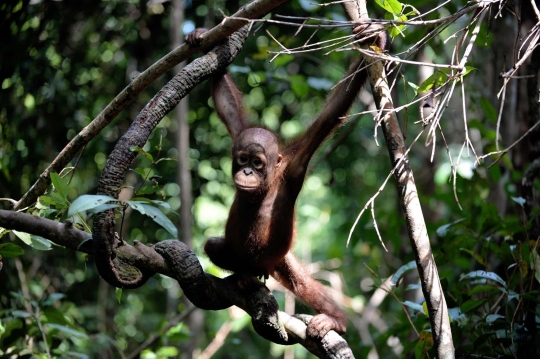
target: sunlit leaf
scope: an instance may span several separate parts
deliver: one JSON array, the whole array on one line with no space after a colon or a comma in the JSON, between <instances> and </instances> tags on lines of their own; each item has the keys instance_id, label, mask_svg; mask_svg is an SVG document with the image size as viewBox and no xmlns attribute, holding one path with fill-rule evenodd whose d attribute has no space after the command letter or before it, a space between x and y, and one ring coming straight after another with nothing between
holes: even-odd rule
<instances>
[{"instance_id":1,"label":"sunlit leaf","mask_svg":"<svg viewBox=\"0 0 540 359\"><path fill-rule=\"evenodd\" d=\"M522 207L525 205L526 201L524 198L520 197L511 197L512 200L517 203Z\"/></svg>"},{"instance_id":2,"label":"sunlit leaf","mask_svg":"<svg viewBox=\"0 0 540 359\"><path fill-rule=\"evenodd\" d=\"M25 243L35 249L44 251L46 250L50 250L52 246L50 242L46 239L42 237L35 235L23 232L21 232L13 230L12 232L20 239Z\"/></svg>"},{"instance_id":3,"label":"sunlit leaf","mask_svg":"<svg viewBox=\"0 0 540 359\"><path fill-rule=\"evenodd\" d=\"M403 8L403 4L396 0L375 0L376 3L381 7L387 11L395 15L397 15L401 14Z\"/></svg>"},{"instance_id":4,"label":"sunlit leaf","mask_svg":"<svg viewBox=\"0 0 540 359\"><path fill-rule=\"evenodd\" d=\"M418 93L419 86L414 83L413 83L409 81L406 83L416 92L414 93Z\"/></svg>"},{"instance_id":5,"label":"sunlit leaf","mask_svg":"<svg viewBox=\"0 0 540 359\"><path fill-rule=\"evenodd\" d=\"M178 233L177 229L174 225L163 212L162 212L157 208L139 201L127 201L128 205L142 214L146 215L153 219L157 223L160 225L170 233L176 238L178 237Z\"/></svg>"},{"instance_id":6,"label":"sunlit leaf","mask_svg":"<svg viewBox=\"0 0 540 359\"><path fill-rule=\"evenodd\" d=\"M116 208L120 208L122 206L118 203L108 203L100 205L99 205L93 208L87 210L88 214L93 214Z\"/></svg>"},{"instance_id":7,"label":"sunlit leaf","mask_svg":"<svg viewBox=\"0 0 540 359\"><path fill-rule=\"evenodd\" d=\"M424 311L422 305L420 304L409 301L406 301L402 302L402 304L410 308L420 312L424 313Z\"/></svg>"},{"instance_id":8,"label":"sunlit leaf","mask_svg":"<svg viewBox=\"0 0 540 359\"><path fill-rule=\"evenodd\" d=\"M398 281L401 279L405 272L406 272L412 269L415 269L417 266L415 261L410 261L410 262L400 267L394 274L391 279L392 285L397 286Z\"/></svg>"},{"instance_id":9,"label":"sunlit leaf","mask_svg":"<svg viewBox=\"0 0 540 359\"><path fill-rule=\"evenodd\" d=\"M112 201L117 201L116 199L110 196L102 195L82 195L73 201L69 209L68 214L68 218L76 214L88 210L93 209L97 207Z\"/></svg>"},{"instance_id":10,"label":"sunlit leaf","mask_svg":"<svg viewBox=\"0 0 540 359\"><path fill-rule=\"evenodd\" d=\"M388 33L392 38L395 37L402 35L403 30L405 29L405 25L391 25L388 29ZM390 14L392 20L400 22L404 22L408 21L408 16L406 15L398 15L392 14L391 16ZM382 52L382 50L379 51Z\"/></svg>"},{"instance_id":11,"label":"sunlit leaf","mask_svg":"<svg viewBox=\"0 0 540 359\"><path fill-rule=\"evenodd\" d=\"M158 159L156 162L156 164L161 162L164 161L177 161L177 158L171 157L165 157Z\"/></svg>"},{"instance_id":12,"label":"sunlit leaf","mask_svg":"<svg viewBox=\"0 0 540 359\"><path fill-rule=\"evenodd\" d=\"M499 276L495 273L493 272L489 272L481 270L477 270L479 271L474 271L467 274L462 277L461 277L459 281L461 281L465 279L488 279L496 282L500 284L504 287L506 288L506 282Z\"/></svg>"}]
</instances>

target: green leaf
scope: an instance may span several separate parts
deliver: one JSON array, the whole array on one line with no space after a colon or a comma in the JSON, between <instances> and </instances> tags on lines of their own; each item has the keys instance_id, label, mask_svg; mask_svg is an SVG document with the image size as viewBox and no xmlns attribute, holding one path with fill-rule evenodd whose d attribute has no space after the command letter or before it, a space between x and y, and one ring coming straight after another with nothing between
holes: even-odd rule
<instances>
[{"instance_id":1,"label":"green leaf","mask_svg":"<svg viewBox=\"0 0 540 359\"><path fill-rule=\"evenodd\" d=\"M41 306L43 307L48 306L52 306L55 302L64 298L65 296L65 294L61 293L52 293L52 294L48 296L45 300L42 301Z\"/></svg>"},{"instance_id":2,"label":"green leaf","mask_svg":"<svg viewBox=\"0 0 540 359\"><path fill-rule=\"evenodd\" d=\"M500 284L505 288L506 288L506 282L499 276L495 273L493 272L489 272L481 270L477 270L479 271L474 271L467 274L459 279L459 281L461 281L465 279L479 279L479 278L492 280Z\"/></svg>"},{"instance_id":3,"label":"green leaf","mask_svg":"<svg viewBox=\"0 0 540 359\"><path fill-rule=\"evenodd\" d=\"M393 38L401 35L405 27L405 25L394 25L390 27L389 26L388 31L389 35ZM399 15L392 14L393 18L394 21L403 22L409 21L407 15Z\"/></svg>"},{"instance_id":4,"label":"green leaf","mask_svg":"<svg viewBox=\"0 0 540 359\"><path fill-rule=\"evenodd\" d=\"M12 258L23 255L24 254L24 250L19 246L12 243L3 243L5 244L0 244L0 257L7 258Z\"/></svg>"},{"instance_id":5,"label":"green leaf","mask_svg":"<svg viewBox=\"0 0 540 359\"><path fill-rule=\"evenodd\" d=\"M143 155L144 156L152 162L154 162L153 156L145 151L140 147L136 146L131 146L130 149L133 152L138 152L138 153Z\"/></svg>"},{"instance_id":6,"label":"green leaf","mask_svg":"<svg viewBox=\"0 0 540 359\"><path fill-rule=\"evenodd\" d=\"M395 15L400 15L402 11L403 5L399 1L395 0L375 0L376 3L381 7L387 11Z\"/></svg>"},{"instance_id":7,"label":"green leaf","mask_svg":"<svg viewBox=\"0 0 540 359\"><path fill-rule=\"evenodd\" d=\"M157 223L160 225L170 233L176 238L178 237L178 233L177 229L174 225L163 212L162 212L157 208L139 201L127 201L128 205L142 214L146 215L153 219Z\"/></svg>"},{"instance_id":8,"label":"green leaf","mask_svg":"<svg viewBox=\"0 0 540 359\"><path fill-rule=\"evenodd\" d=\"M161 162L164 161L177 161L177 158L171 157L163 157L165 158L161 158L156 161L156 164Z\"/></svg>"},{"instance_id":9,"label":"green leaf","mask_svg":"<svg viewBox=\"0 0 540 359\"><path fill-rule=\"evenodd\" d=\"M414 310L424 313L424 310L421 304L416 303L409 301L404 301L406 302L402 302L402 304Z\"/></svg>"},{"instance_id":10,"label":"green leaf","mask_svg":"<svg viewBox=\"0 0 540 359\"><path fill-rule=\"evenodd\" d=\"M95 208L109 202L113 201L117 201L116 199L110 196L100 195L83 195L74 200L69 209L68 214L68 218L78 213L91 209Z\"/></svg>"},{"instance_id":11,"label":"green leaf","mask_svg":"<svg viewBox=\"0 0 540 359\"><path fill-rule=\"evenodd\" d=\"M56 173L52 172L50 175L52 183L57 192L62 198L66 203L67 201L68 189L68 185L67 180L61 177Z\"/></svg>"},{"instance_id":12,"label":"green leaf","mask_svg":"<svg viewBox=\"0 0 540 359\"><path fill-rule=\"evenodd\" d=\"M289 63L294 60L295 57L292 55L280 55L273 61L273 65L277 68L278 67L283 66Z\"/></svg>"},{"instance_id":13,"label":"green leaf","mask_svg":"<svg viewBox=\"0 0 540 359\"><path fill-rule=\"evenodd\" d=\"M56 192L52 192L50 195L51 201L52 199L52 203L57 209L61 209L66 207L68 203L67 201L60 193Z\"/></svg>"},{"instance_id":14,"label":"green leaf","mask_svg":"<svg viewBox=\"0 0 540 359\"><path fill-rule=\"evenodd\" d=\"M131 170L138 174L143 178L145 178L147 177L147 173L151 170L147 168L135 168L133 169L129 169Z\"/></svg>"},{"instance_id":15,"label":"green leaf","mask_svg":"<svg viewBox=\"0 0 540 359\"><path fill-rule=\"evenodd\" d=\"M504 291L499 288L500 287L495 287L491 285L480 285L476 286L470 290L469 295L472 296L478 293L484 293L492 291Z\"/></svg>"},{"instance_id":16,"label":"green leaf","mask_svg":"<svg viewBox=\"0 0 540 359\"><path fill-rule=\"evenodd\" d=\"M167 339L178 341L182 341L186 340L190 338L190 334L189 330L184 323L181 322L167 330L165 334L164 334Z\"/></svg>"},{"instance_id":17,"label":"green leaf","mask_svg":"<svg viewBox=\"0 0 540 359\"><path fill-rule=\"evenodd\" d=\"M68 325L70 324L67 318L66 319L66 314L65 312L54 307L49 306L44 309L42 313L45 315L46 319L42 321L49 323L53 323L63 325Z\"/></svg>"},{"instance_id":18,"label":"green leaf","mask_svg":"<svg viewBox=\"0 0 540 359\"><path fill-rule=\"evenodd\" d=\"M46 239L42 237L35 235L23 232L21 232L13 230L12 232L20 239L25 243L35 249L44 251L46 250L50 250L52 246L50 242Z\"/></svg>"},{"instance_id":19,"label":"green leaf","mask_svg":"<svg viewBox=\"0 0 540 359\"><path fill-rule=\"evenodd\" d=\"M425 80L422 82L423 83L419 86L418 93L428 93L431 88L435 86L436 87L442 86L447 80L449 71L446 69L438 69L437 71Z\"/></svg>"},{"instance_id":20,"label":"green leaf","mask_svg":"<svg viewBox=\"0 0 540 359\"><path fill-rule=\"evenodd\" d=\"M1 227L0 228L0 238L2 238L2 237L12 231L5 228Z\"/></svg>"},{"instance_id":21,"label":"green leaf","mask_svg":"<svg viewBox=\"0 0 540 359\"><path fill-rule=\"evenodd\" d=\"M164 346L160 348L159 348L156 354L158 358L173 357L178 357L179 353L177 348L173 346Z\"/></svg>"},{"instance_id":22,"label":"green leaf","mask_svg":"<svg viewBox=\"0 0 540 359\"><path fill-rule=\"evenodd\" d=\"M305 77L300 75L292 75L294 76L290 76L289 80L290 82L291 88L297 97L301 97L306 96L309 91L309 86L306 81Z\"/></svg>"},{"instance_id":23,"label":"green leaf","mask_svg":"<svg viewBox=\"0 0 540 359\"><path fill-rule=\"evenodd\" d=\"M529 259L529 263L531 270L534 270L535 274L535 278L540 284L540 256L537 251L533 251L535 252L532 252L530 257Z\"/></svg>"},{"instance_id":24,"label":"green leaf","mask_svg":"<svg viewBox=\"0 0 540 359\"><path fill-rule=\"evenodd\" d=\"M168 202L157 200L152 200L148 198L142 197L135 197L130 200L132 201L138 201L146 203L153 205L162 207L168 210L173 213L178 215L176 212L172 211L170 204Z\"/></svg>"},{"instance_id":25,"label":"green leaf","mask_svg":"<svg viewBox=\"0 0 540 359\"><path fill-rule=\"evenodd\" d=\"M141 187L137 192L138 195L147 195L156 193L159 189L160 188L152 184L150 185L146 185Z\"/></svg>"},{"instance_id":26,"label":"green leaf","mask_svg":"<svg viewBox=\"0 0 540 359\"><path fill-rule=\"evenodd\" d=\"M438 236L443 237L445 237L449 230L451 226L455 225L456 224L465 220L465 218L463 218L453 222L439 227L436 231Z\"/></svg>"},{"instance_id":27,"label":"green leaf","mask_svg":"<svg viewBox=\"0 0 540 359\"><path fill-rule=\"evenodd\" d=\"M47 326L51 328L55 329L69 336L74 337L80 339L87 339L88 335L87 334L73 329L67 326L57 324L53 323L46 323Z\"/></svg>"},{"instance_id":28,"label":"green leaf","mask_svg":"<svg viewBox=\"0 0 540 359\"><path fill-rule=\"evenodd\" d=\"M462 304L460 307L462 313L466 313L482 305L486 300L484 299L471 299Z\"/></svg>"},{"instance_id":29,"label":"green leaf","mask_svg":"<svg viewBox=\"0 0 540 359\"><path fill-rule=\"evenodd\" d=\"M31 313L24 311L18 310L14 310L10 312L13 317L22 318L27 318L31 317Z\"/></svg>"},{"instance_id":30,"label":"green leaf","mask_svg":"<svg viewBox=\"0 0 540 359\"><path fill-rule=\"evenodd\" d=\"M121 304L122 290L121 288L116 288L115 295L119 303L120 304Z\"/></svg>"},{"instance_id":31,"label":"green leaf","mask_svg":"<svg viewBox=\"0 0 540 359\"><path fill-rule=\"evenodd\" d=\"M394 274L391 279L392 284L396 287L398 282L406 271L417 268L416 261L412 261L400 267Z\"/></svg>"},{"instance_id":32,"label":"green leaf","mask_svg":"<svg viewBox=\"0 0 540 359\"><path fill-rule=\"evenodd\" d=\"M482 256L475 252L471 250L464 248L460 248L459 250L467 253L473 257L476 261L484 267L486 267L487 266Z\"/></svg>"},{"instance_id":33,"label":"green leaf","mask_svg":"<svg viewBox=\"0 0 540 359\"><path fill-rule=\"evenodd\" d=\"M469 74L471 72L475 70L477 70L477 68L470 66L465 66L465 73L464 71L463 76L465 76Z\"/></svg>"},{"instance_id":34,"label":"green leaf","mask_svg":"<svg viewBox=\"0 0 540 359\"><path fill-rule=\"evenodd\" d=\"M512 200L517 203L522 207L523 207L526 202L526 200L524 198L520 197L511 197Z\"/></svg>"},{"instance_id":35,"label":"green leaf","mask_svg":"<svg viewBox=\"0 0 540 359\"><path fill-rule=\"evenodd\" d=\"M38 198L39 203L41 203L43 205L54 205L56 204L52 199L51 197L47 195L43 195Z\"/></svg>"},{"instance_id":36,"label":"green leaf","mask_svg":"<svg viewBox=\"0 0 540 359\"><path fill-rule=\"evenodd\" d=\"M121 207L121 205L117 203L113 204L109 203L106 203L93 208L88 210L87 214L93 214L105 211L110 209L119 208Z\"/></svg>"},{"instance_id":37,"label":"green leaf","mask_svg":"<svg viewBox=\"0 0 540 359\"><path fill-rule=\"evenodd\" d=\"M410 87L414 89L413 90L416 92L414 93L418 93L419 86L414 83L413 83L409 81L407 82Z\"/></svg>"}]
</instances>

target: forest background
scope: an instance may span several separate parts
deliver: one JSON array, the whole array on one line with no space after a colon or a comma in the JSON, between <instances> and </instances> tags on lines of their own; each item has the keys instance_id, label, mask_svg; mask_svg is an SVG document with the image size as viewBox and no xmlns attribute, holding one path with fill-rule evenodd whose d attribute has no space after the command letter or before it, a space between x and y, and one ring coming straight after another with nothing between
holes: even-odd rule
<instances>
[{"instance_id":1,"label":"forest background","mask_svg":"<svg viewBox=\"0 0 540 359\"><path fill-rule=\"evenodd\" d=\"M417 135L431 124L419 122L419 100L397 112L407 145L411 145L410 160L450 316L456 353L519 358L538 337L538 226L534 220L539 210L533 194L538 188L538 133L529 129L538 123L538 88L539 50L523 57L524 49L537 38L540 19L533 2L494 2L481 25L468 60L469 70L444 107L435 142L426 132L416 141ZM180 44L182 37L197 27L212 28L246 2L240 1L8 1L0 3L0 197L19 200L72 138L87 125L135 77ZM213 312L196 309L186 303L176 280L156 274L141 289L118 291L99 278L90 256L54 245L46 239L4 229L0 233L0 357L126 357L161 358L174 356L208 358L308 357L309 353L299 345L287 347L270 343L253 332L248 315L237 308ZM380 129L375 130L375 105L368 85L348 122L317 152L297 205L297 238L294 251L316 278L331 286L350 318L346 339L356 357L385 358L428 355L433 345L413 255L393 179L384 184L392 168ZM134 196L164 201L168 218L179 228L178 238L192 247L207 272L220 276L227 275L208 262L201 249L207 237L220 236L235 192L231 179L230 138L213 109L208 82L196 87L157 127L131 167L119 198L126 201ZM251 123L264 125L291 140L318 115L327 95L359 52L322 49L324 42L350 34L350 27L311 29L270 21L255 23L240 54L228 69L244 94ZM172 70L149 86L78 154L29 213L65 222L69 205L81 195L94 193L107 157L142 108L173 75ZM471 10L441 28L430 24L391 28L390 56L404 52L436 28L436 34L408 58L423 64L450 64L464 28L472 32L475 12ZM418 99L431 82L439 86L450 77L446 70L417 64L404 65L389 75L389 82L396 81L392 94L396 108ZM371 18L406 20L436 8L422 20L444 19L471 5L465 1L435 2L411 1L396 14L375 2L368 3ZM127 208L120 228L122 237L149 244L172 238L171 232L146 215ZM347 21L340 5L320 6L306 0L287 2L273 10L271 19L293 22L276 14L340 21ZM269 281L282 311L304 314L310 310ZM317 50L276 56L271 53L309 43L320 43ZM347 246L348 235L360 211L377 194L373 206L360 219ZM12 209L12 201L0 201L0 209ZM537 37L526 37L535 28ZM505 77L514 67L519 71Z\"/></svg>"}]
</instances>

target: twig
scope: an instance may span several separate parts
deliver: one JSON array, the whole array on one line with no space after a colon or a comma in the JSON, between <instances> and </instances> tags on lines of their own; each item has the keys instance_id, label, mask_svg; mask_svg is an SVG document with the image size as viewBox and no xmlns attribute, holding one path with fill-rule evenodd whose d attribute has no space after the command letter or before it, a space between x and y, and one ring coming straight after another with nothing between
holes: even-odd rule
<instances>
[{"instance_id":1,"label":"twig","mask_svg":"<svg viewBox=\"0 0 540 359\"><path fill-rule=\"evenodd\" d=\"M494 155L499 154L499 157L492 163L487 167L489 168L495 164L508 152L520 142L533 131L540 125L540 122L538 122L534 125L525 133L517 140L511 145L505 149L501 151L494 151L484 155L478 157L477 162L478 165L480 165L480 161L486 158L487 157Z\"/></svg>"}]
</instances>

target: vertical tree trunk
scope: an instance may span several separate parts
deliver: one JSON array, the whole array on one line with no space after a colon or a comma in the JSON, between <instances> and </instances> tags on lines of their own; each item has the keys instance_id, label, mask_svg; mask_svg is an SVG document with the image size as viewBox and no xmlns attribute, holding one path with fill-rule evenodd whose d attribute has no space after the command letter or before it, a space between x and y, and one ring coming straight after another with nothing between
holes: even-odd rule
<instances>
[{"instance_id":1,"label":"vertical tree trunk","mask_svg":"<svg viewBox=\"0 0 540 359\"><path fill-rule=\"evenodd\" d=\"M177 123L176 144L178 153L177 172L177 179L180 189L180 202L179 239L183 241L188 247L193 248L191 227L192 221L192 188L191 175L189 167L189 125L187 121L188 107L188 96L185 96L180 102L175 111L175 118ZM183 41L183 33L182 29L184 22L184 0L172 0L171 19L170 25L171 45L172 49L181 45ZM204 315L201 310L196 309L185 319L191 333L190 338L185 344L182 357L188 359L192 358L192 354L197 345L198 333L201 331L204 320ZM177 311L179 286L176 282L168 290L167 310L174 315ZM184 67L185 63L181 63L173 69L175 75ZM189 300L184 297L184 302L189 305Z\"/></svg>"}]
</instances>

